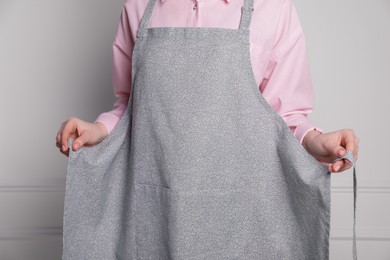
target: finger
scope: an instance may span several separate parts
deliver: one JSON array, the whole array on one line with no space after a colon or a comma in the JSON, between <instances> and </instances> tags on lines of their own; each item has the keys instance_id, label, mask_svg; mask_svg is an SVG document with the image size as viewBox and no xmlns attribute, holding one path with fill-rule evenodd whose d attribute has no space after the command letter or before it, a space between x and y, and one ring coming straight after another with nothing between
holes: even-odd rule
<instances>
[{"instance_id":1,"label":"finger","mask_svg":"<svg viewBox=\"0 0 390 260\"><path fill-rule=\"evenodd\" d=\"M65 155L68 156L69 152L68 151L66 152L62 151L61 146L62 148L62 145L58 143L56 143L56 145L59 149L60 152Z\"/></svg>"},{"instance_id":2,"label":"finger","mask_svg":"<svg viewBox=\"0 0 390 260\"><path fill-rule=\"evenodd\" d=\"M339 163L333 163L335 164L330 164L329 169L330 172L337 172L337 167L340 167L341 169L341 164Z\"/></svg>"},{"instance_id":3,"label":"finger","mask_svg":"<svg viewBox=\"0 0 390 260\"><path fill-rule=\"evenodd\" d=\"M84 145L88 141L90 136L89 137L88 131L83 132L79 137L78 137L74 140L72 145L74 150L75 151Z\"/></svg>"},{"instance_id":4,"label":"finger","mask_svg":"<svg viewBox=\"0 0 390 260\"><path fill-rule=\"evenodd\" d=\"M343 162L344 160L344 164L338 171L338 172L342 172L349 169L350 167L351 169L352 163L348 160L344 159Z\"/></svg>"},{"instance_id":5,"label":"finger","mask_svg":"<svg viewBox=\"0 0 390 260\"><path fill-rule=\"evenodd\" d=\"M65 123L66 122L63 122L60 127L60 128L57 133L56 137L56 141L60 144L61 144L61 134L63 127Z\"/></svg>"},{"instance_id":6,"label":"finger","mask_svg":"<svg viewBox=\"0 0 390 260\"><path fill-rule=\"evenodd\" d=\"M68 149L68 144L67 144L69 137L71 134L71 133L76 131L77 129L77 121L73 119L73 120L71 119L67 121L67 122L64 126L62 132L61 138L61 142L64 148L64 151L67 151Z\"/></svg>"},{"instance_id":7,"label":"finger","mask_svg":"<svg viewBox=\"0 0 390 260\"><path fill-rule=\"evenodd\" d=\"M356 161L359 147L358 145L359 141L359 140L356 136L353 130L350 129L345 136L343 143L345 145L346 149L352 151L354 158L352 159ZM350 161L346 159L344 159L344 164L340 168L338 171L339 172L345 171L353 166L353 162ZM353 146L353 150L352 148Z\"/></svg>"},{"instance_id":8,"label":"finger","mask_svg":"<svg viewBox=\"0 0 390 260\"><path fill-rule=\"evenodd\" d=\"M359 141L360 141L358 137L356 137L355 142L355 152L354 157L355 155L355 159L356 161L357 157L359 149Z\"/></svg>"},{"instance_id":9,"label":"finger","mask_svg":"<svg viewBox=\"0 0 390 260\"><path fill-rule=\"evenodd\" d=\"M349 130L345 131L344 139L342 141L344 145L344 147L348 150L350 150L354 155L355 153L355 135L353 130L351 129L347 129Z\"/></svg>"},{"instance_id":10,"label":"finger","mask_svg":"<svg viewBox=\"0 0 390 260\"><path fill-rule=\"evenodd\" d=\"M355 138L355 143L353 155L355 160L357 153L358 145L356 140Z\"/></svg>"},{"instance_id":11,"label":"finger","mask_svg":"<svg viewBox=\"0 0 390 260\"><path fill-rule=\"evenodd\" d=\"M63 154L68 157L69 157L69 150L65 151L67 152L61 151L62 155Z\"/></svg>"},{"instance_id":12,"label":"finger","mask_svg":"<svg viewBox=\"0 0 390 260\"><path fill-rule=\"evenodd\" d=\"M334 163L330 165L331 171L332 172L339 172L339 170L343 167L344 163L344 161L343 160L339 160Z\"/></svg>"}]
</instances>

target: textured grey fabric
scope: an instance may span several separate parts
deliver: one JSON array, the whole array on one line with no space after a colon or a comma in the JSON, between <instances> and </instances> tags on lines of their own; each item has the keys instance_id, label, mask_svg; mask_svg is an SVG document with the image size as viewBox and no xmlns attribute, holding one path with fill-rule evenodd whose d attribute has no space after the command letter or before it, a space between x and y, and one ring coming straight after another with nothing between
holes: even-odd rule
<instances>
[{"instance_id":1,"label":"textured grey fabric","mask_svg":"<svg viewBox=\"0 0 390 260\"><path fill-rule=\"evenodd\" d=\"M132 91L126 111L116 126L100 144L70 152L68 160L63 223L63 259L279 259L320 260L329 258L330 204L330 175L326 166L318 161L304 149L282 118L263 98L256 83L250 62L249 29L252 12L253 0L244 0L239 29L194 27L169 27L147 28L156 0L149 0L138 31L132 58Z\"/></svg>"}]
</instances>

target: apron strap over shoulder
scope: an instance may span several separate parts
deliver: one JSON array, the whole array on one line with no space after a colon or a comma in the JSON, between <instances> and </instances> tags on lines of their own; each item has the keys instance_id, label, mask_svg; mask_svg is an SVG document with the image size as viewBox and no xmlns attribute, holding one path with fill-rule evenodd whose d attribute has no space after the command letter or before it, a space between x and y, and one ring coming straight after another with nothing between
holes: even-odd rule
<instances>
[{"instance_id":1,"label":"apron strap over shoulder","mask_svg":"<svg viewBox=\"0 0 390 260\"><path fill-rule=\"evenodd\" d=\"M148 0L148 2L144 12L141 18L139 27L137 31L136 37L138 38L142 35L143 35L147 28L149 24L150 19L152 15L156 1L157 0Z\"/></svg>"},{"instance_id":2,"label":"apron strap over shoulder","mask_svg":"<svg viewBox=\"0 0 390 260\"><path fill-rule=\"evenodd\" d=\"M252 14L252 13L254 10L253 4L253 0L244 0L244 4L241 8L242 13L240 21L239 30L248 30L250 29L250 25Z\"/></svg>"},{"instance_id":3,"label":"apron strap over shoulder","mask_svg":"<svg viewBox=\"0 0 390 260\"><path fill-rule=\"evenodd\" d=\"M352 247L353 255L353 259L356 260L357 258L356 238L356 232L355 228L356 224L356 206L357 188L356 169L356 164L354 158L354 157L351 151L347 150L345 154L341 157L338 158L333 161L333 163L339 160L346 159L352 163L353 167L353 188L354 206L353 204L354 210L353 208L354 212L353 217L354 217L353 222L353 249Z\"/></svg>"}]
</instances>

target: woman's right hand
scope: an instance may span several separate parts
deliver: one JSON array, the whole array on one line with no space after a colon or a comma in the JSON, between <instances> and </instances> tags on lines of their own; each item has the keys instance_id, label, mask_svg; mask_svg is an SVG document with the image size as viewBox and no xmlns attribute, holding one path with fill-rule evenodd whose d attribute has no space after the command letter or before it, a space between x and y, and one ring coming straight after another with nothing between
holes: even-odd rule
<instances>
[{"instance_id":1,"label":"woman's right hand","mask_svg":"<svg viewBox=\"0 0 390 260\"><path fill-rule=\"evenodd\" d=\"M56 145L64 155L69 156L68 143L68 139L71 138L73 139L73 143L71 149L75 151L84 145L85 146L92 146L100 142L108 135L106 127L102 123L98 122L91 123L80 119L76 117L71 117L64 121L61 125L56 137Z\"/></svg>"}]
</instances>

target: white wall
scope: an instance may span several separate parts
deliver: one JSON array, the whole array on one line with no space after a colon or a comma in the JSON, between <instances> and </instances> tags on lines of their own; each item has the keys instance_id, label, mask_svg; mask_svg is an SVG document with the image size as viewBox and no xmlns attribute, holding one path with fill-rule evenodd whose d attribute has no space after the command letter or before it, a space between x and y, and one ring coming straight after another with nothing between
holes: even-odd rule
<instances>
[{"instance_id":1,"label":"white wall","mask_svg":"<svg viewBox=\"0 0 390 260\"><path fill-rule=\"evenodd\" d=\"M55 146L55 136L62 121L73 115L92 122L101 112L110 110L114 101L112 92L111 71L112 43L123 1L85 0L81 1L29 0L0 0L0 133L2 137L0 153L0 259L60 259L62 247L62 222L66 159ZM328 132L344 128L353 128L360 139L360 147L357 168L359 190L357 214L358 253L360 259L390 259L390 216L390 176L386 166L389 142L389 118L384 111L390 111L390 0L347 0L343 1L295 0L305 32L315 91L316 107L310 118ZM331 260L351 259L352 209L352 170L332 176L332 199Z\"/></svg>"},{"instance_id":2,"label":"white wall","mask_svg":"<svg viewBox=\"0 0 390 260\"><path fill-rule=\"evenodd\" d=\"M91 121L95 119L100 112L111 109L114 99L111 87L111 68L112 44L123 1L83 0L68 0L64 1L50 0L0 0L0 133L2 137L0 153L0 260L47 260L60 259L62 251L62 221L66 164L67 158L60 153L55 144L55 137L62 121L72 115Z\"/></svg>"},{"instance_id":3,"label":"white wall","mask_svg":"<svg viewBox=\"0 0 390 260\"><path fill-rule=\"evenodd\" d=\"M357 216L357 244L359 259L390 260L390 172L387 168L388 150L390 143L389 127L390 97L390 0L375 0L369 1L359 0L329 1L311 0L294 0L305 32L315 90L315 109L310 117L327 131L332 131L344 128L353 128L360 140L359 155L356 166L358 181ZM352 259L352 245L351 240L353 215L352 169L344 173L332 175L332 198L331 259Z\"/></svg>"}]
</instances>

